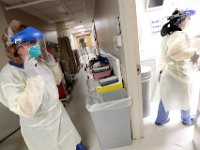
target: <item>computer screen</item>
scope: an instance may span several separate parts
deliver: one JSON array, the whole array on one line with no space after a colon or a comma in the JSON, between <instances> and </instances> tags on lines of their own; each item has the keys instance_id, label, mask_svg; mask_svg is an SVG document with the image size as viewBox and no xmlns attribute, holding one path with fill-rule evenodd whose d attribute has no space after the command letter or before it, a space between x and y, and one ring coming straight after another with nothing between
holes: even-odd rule
<instances>
[{"instance_id":1,"label":"computer screen","mask_svg":"<svg viewBox=\"0 0 200 150\"><path fill-rule=\"evenodd\" d=\"M155 10L161 8L163 6L164 0L147 0L147 9L146 7L147 11L151 10Z\"/></svg>"}]
</instances>

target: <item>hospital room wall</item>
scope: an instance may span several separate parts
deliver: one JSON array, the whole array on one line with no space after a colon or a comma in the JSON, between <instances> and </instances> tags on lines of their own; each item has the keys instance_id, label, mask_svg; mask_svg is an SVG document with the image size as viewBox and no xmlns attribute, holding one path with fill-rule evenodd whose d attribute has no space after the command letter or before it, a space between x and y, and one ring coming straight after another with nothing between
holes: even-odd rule
<instances>
[{"instance_id":1,"label":"hospital room wall","mask_svg":"<svg viewBox=\"0 0 200 150\"><path fill-rule=\"evenodd\" d=\"M0 122L0 141L1 141L17 129L19 128L19 120L17 116L13 113L8 110L4 105L0 103L0 115L1 113ZM3 45L1 38L0 41L0 70L6 64L8 60L5 53L4 48L4 43ZM0 16L1 20L0 31L0 37L4 31L4 30L7 25L7 21L4 15L3 9L1 5L0 6Z\"/></svg>"},{"instance_id":2,"label":"hospital room wall","mask_svg":"<svg viewBox=\"0 0 200 150\"><path fill-rule=\"evenodd\" d=\"M4 49L4 45L1 39L0 41L0 57L1 55L0 62L0 69L5 65L8 59L6 58L8 57L1 57L6 55ZM1 20L0 31L0 37L4 31L4 30L7 25L7 21L4 15L3 9L1 5L0 6L0 16Z\"/></svg>"},{"instance_id":3,"label":"hospital room wall","mask_svg":"<svg viewBox=\"0 0 200 150\"><path fill-rule=\"evenodd\" d=\"M58 43L57 36L58 38L57 31L45 31L44 33L44 37L45 41L56 43Z\"/></svg>"}]
</instances>

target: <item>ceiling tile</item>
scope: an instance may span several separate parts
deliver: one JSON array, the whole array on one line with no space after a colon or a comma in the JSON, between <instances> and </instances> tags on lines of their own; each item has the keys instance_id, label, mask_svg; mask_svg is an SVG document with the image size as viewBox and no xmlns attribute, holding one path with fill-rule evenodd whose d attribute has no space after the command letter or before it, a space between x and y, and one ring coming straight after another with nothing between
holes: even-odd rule
<instances>
[{"instance_id":1,"label":"ceiling tile","mask_svg":"<svg viewBox=\"0 0 200 150\"><path fill-rule=\"evenodd\" d=\"M28 2L33 2L33 0L20 0L27 3Z\"/></svg>"},{"instance_id":2,"label":"ceiling tile","mask_svg":"<svg viewBox=\"0 0 200 150\"><path fill-rule=\"evenodd\" d=\"M41 10L31 9L31 10L30 12L30 8L24 7L26 8L20 9L22 10L37 17L43 20L50 21L51 20L48 14L44 14Z\"/></svg>"},{"instance_id":3,"label":"ceiling tile","mask_svg":"<svg viewBox=\"0 0 200 150\"><path fill-rule=\"evenodd\" d=\"M75 2L68 3L68 6L73 9L76 8L82 7L80 8L84 7L84 5L83 1L73 1Z\"/></svg>"},{"instance_id":4,"label":"ceiling tile","mask_svg":"<svg viewBox=\"0 0 200 150\"><path fill-rule=\"evenodd\" d=\"M66 18L69 20L75 19L74 21L78 23L80 23L80 19L83 22L85 22L85 20L92 20L94 11L94 6L95 0L59 0L51 1L52 0L44 2L38 4L30 5L32 6L21 7L20 9L37 17L44 20L55 20L62 19L66 20ZM33 2L33 0L0 0L1 1L9 5L9 6L21 4L22 1L22 3ZM62 4L65 4L66 6L65 8Z\"/></svg>"},{"instance_id":5,"label":"ceiling tile","mask_svg":"<svg viewBox=\"0 0 200 150\"><path fill-rule=\"evenodd\" d=\"M21 4L21 0L0 0L6 4L10 5L14 5Z\"/></svg>"},{"instance_id":6,"label":"ceiling tile","mask_svg":"<svg viewBox=\"0 0 200 150\"><path fill-rule=\"evenodd\" d=\"M31 6L38 9L40 9L51 8L59 5L60 4L56 1L49 1L41 3L33 5Z\"/></svg>"},{"instance_id":7,"label":"ceiling tile","mask_svg":"<svg viewBox=\"0 0 200 150\"><path fill-rule=\"evenodd\" d=\"M42 13L43 12L47 14L51 15L55 13L61 13L65 14L65 9L61 6L58 6L54 7L42 9Z\"/></svg>"},{"instance_id":8,"label":"ceiling tile","mask_svg":"<svg viewBox=\"0 0 200 150\"><path fill-rule=\"evenodd\" d=\"M67 17L65 18L70 17L68 15L66 16L65 14L57 13L58 14L54 14L49 17L52 19L64 18Z\"/></svg>"}]
</instances>

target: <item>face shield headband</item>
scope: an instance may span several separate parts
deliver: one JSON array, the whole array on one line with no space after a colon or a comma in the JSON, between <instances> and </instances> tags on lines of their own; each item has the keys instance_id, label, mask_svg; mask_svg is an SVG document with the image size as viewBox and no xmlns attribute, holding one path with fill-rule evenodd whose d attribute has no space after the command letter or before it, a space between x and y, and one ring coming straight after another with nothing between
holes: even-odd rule
<instances>
[{"instance_id":1,"label":"face shield headband","mask_svg":"<svg viewBox=\"0 0 200 150\"><path fill-rule=\"evenodd\" d=\"M169 16L167 19L167 20L172 21L170 20L175 20L176 19L175 23L173 24L177 26L180 24L184 21L186 17L190 18L190 16L195 15L196 11L191 9L189 9L191 10L187 9L183 11L179 11L181 12L174 15Z\"/></svg>"}]
</instances>

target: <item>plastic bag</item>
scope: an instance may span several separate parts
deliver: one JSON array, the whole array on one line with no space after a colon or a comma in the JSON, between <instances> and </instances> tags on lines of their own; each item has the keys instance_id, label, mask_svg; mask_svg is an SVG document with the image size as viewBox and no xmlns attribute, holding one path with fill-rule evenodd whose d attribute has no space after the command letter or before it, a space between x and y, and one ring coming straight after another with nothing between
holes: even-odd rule
<instances>
[{"instance_id":1,"label":"plastic bag","mask_svg":"<svg viewBox=\"0 0 200 150\"><path fill-rule=\"evenodd\" d=\"M88 94L87 100L86 103L86 107L88 111L92 112L104 110L108 110L119 109L131 106L131 99L128 95L125 89L120 89L115 91L103 93L98 93L95 91L90 91Z\"/></svg>"}]
</instances>

